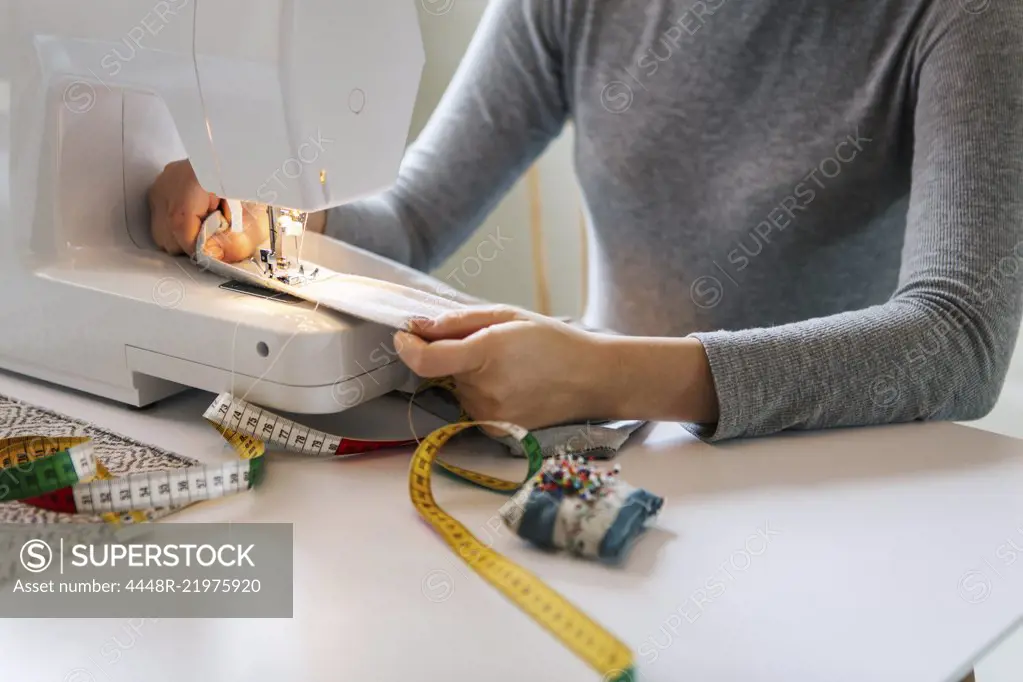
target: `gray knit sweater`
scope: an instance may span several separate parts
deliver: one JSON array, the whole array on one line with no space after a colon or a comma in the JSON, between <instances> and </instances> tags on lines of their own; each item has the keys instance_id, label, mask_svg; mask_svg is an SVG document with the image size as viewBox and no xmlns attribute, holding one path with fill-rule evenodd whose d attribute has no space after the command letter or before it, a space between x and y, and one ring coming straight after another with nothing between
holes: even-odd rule
<instances>
[{"instance_id":1,"label":"gray knit sweater","mask_svg":"<svg viewBox=\"0 0 1023 682\"><path fill-rule=\"evenodd\" d=\"M633 335L695 335L706 347L720 403L720 423L694 428L709 441L781 431L929 419L974 419L988 412L1000 393L1023 313L1023 0L491 0L461 67L428 125L405 156L397 184L389 192L336 209L328 218L328 234L422 269L436 266L472 234L492 208L571 118L575 128L575 164L592 231L589 324Z\"/></svg>"}]
</instances>

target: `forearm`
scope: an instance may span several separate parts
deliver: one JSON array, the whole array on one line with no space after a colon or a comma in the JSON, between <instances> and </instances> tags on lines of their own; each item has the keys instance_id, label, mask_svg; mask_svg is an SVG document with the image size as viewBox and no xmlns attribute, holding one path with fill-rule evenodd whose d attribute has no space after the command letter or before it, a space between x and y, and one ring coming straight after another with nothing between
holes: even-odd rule
<instances>
[{"instance_id":1,"label":"forearm","mask_svg":"<svg viewBox=\"0 0 1023 682\"><path fill-rule=\"evenodd\" d=\"M603 417L614 419L640 419L654 421L680 421L712 425L718 418L718 401L708 359L701 343L695 338L655 338L597 335L594 339L597 372L591 384L597 411Z\"/></svg>"},{"instance_id":2,"label":"forearm","mask_svg":"<svg viewBox=\"0 0 1023 682\"><path fill-rule=\"evenodd\" d=\"M723 331L696 334L707 352L720 405L720 415L714 428L694 429L699 436L713 440L767 435L789 429L814 429L896 423L927 419L966 420L983 417L997 400L1013 349L1020 318L1019 296L993 278L956 291L921 290L899 296L882 306L771 328L731 332Z\"/></svg>"},{"instance_id":3,"label":"forearm","mask_svg":"<svg viewBox=\"0 0 1023 682\"><path fill-rule=\"evenodd\" d=\"M417 223L403 216L394 208L394 197L386 193L324 211L314 212L307 218L306 229L344 242L406 265L426 269L422 257L424 246L416 239L422 232Z\"/></svg>"},{"instance_id":4,"label":"forearm","mask_svg":"<svg viewBox=\"0 0 1023 682\"><path fill-rule=\"evenodd\" d=\"M767 329L704 333L685 338L652 338L594 335L593 341L596 372L585 383L592 412L607 418L687 422L700 437L712 440L764 435L788 429L808 429L901 422L927 418L968 419L982 416L996 400L1006 370L1020 316L1018 298L1001 289L999 280L991 279L938 304L939 297L914 294L871 309ZM1023 267L1023 248L1018 256Z\"/></svg>"},{"instance_id":5,"label":"forearm","mask_svg":"<svg viewBox=\"0 0 1023 682\"><path fill-rule=\"evenodd\" d=\"M711 440L764 435L788 429L810 429L892 423L926 419L967 420L984 416L996 403L1014 350L1023 308L1023 102L1023 10L1018 3L1008 3L981 14L965 16L956 7L939 5L922 36L916 80L911 188L899 285L885 304L771 328L694 333L706 350L719 403L718 421L712 428L693 428L698 435Z\"/></svg>"}]
</instances>

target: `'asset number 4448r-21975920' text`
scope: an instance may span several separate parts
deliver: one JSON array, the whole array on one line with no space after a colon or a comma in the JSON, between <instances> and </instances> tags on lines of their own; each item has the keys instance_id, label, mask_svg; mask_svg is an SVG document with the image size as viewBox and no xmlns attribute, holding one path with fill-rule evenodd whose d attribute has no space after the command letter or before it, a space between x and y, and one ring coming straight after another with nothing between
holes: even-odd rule
<instances>
[{"instance_id":1,"label":"'asset number 4448r-21975920' text","mask_svg":"<svg viewBox=\"0 0 1023 682\"><path fill-rule=\"evenodd\" d=\"M183 580L167 579L140 579L128 581L125 586L125 591L134 592L151 592L158 593L162 592L177 593L258 593L261 587L259 579L187 579Z\"/></svg>"}]
</instances>

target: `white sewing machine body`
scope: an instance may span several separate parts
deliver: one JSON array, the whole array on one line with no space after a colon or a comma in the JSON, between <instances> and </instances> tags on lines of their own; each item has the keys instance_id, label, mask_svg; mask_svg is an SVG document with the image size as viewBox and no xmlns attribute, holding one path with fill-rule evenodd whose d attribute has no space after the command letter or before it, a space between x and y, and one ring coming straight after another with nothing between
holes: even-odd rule
<instances>
[{"instance_id":1,"label":"white sewing machine body","mask_svg":"<svg viewBox=\"0 0 1023 682\"><path fill-rule=\"evenodd\" d=\"M0 78L12 79L9 131L0 110L0 236L3 248L0 367L140 407L190 387L243 394L253 402L292 412L336 412L406 384L410 376L393 352L392 330L298 302L286 303L224 288L225 280L157 250L150 237L146 190L168 161L189 157L202 187L220 196L315 211L383 189L394 181L404 148L423 64L423 49L413 0L165 0L146 10L132 0L4 0L0 23L7 23L6 52L0 52ZM429 288L435 279L316 234L304 235L302 258L329 268Z\"/></svg>"}]
</instances>

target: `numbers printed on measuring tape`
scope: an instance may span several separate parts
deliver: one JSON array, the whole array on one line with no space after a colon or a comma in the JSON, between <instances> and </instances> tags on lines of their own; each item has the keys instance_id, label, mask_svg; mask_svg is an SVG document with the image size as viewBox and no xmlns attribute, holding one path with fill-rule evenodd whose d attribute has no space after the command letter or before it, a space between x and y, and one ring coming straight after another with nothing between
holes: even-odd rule
<instances>
[{"instance_id":1,"label":"numbers printed on measuring tape","mask_svg":"<svg viewBox=\"0 0 1023 682\"><path fill-rule=\"evenodd\" d=\"M178 507L239 492L248 488L253 460L239 460L216 465L199 465L170 470L132 474L124 477L96 481L75 486L73 491L76 507L80 513L115 512L156 507Z\"/></svg>"},{"instance_id":2,"label":"numbers printed on measuring tape","mask_svg":"<svg viewBox=\"0 0 1023 682\"><path fill-rule=\"evenodd\" d=\"M269 445L309 456L340 457L359 454L384 448L404 446L416 442L414 438L380 441L349 439L339 439L331 434L301 425L226 394L222 394L206 412L206 418L237 434L258 440Z\"/></svg>"},{"instance_id":3,"label":"numbers printed on measuring tape","mask_svg":"<svg viewBox=\"0 0 1023 682\"><path fill-rule=\"evenodd\" d=\"M3 445L0 449L3 453L3 484L0 488L0 501L11 501L48 495L70 487L81 481L95 476L97 469L92 443L80 439L51 439L55 442L39 446L34 438L3 439Z\"/></svg>"}]
</instances>

